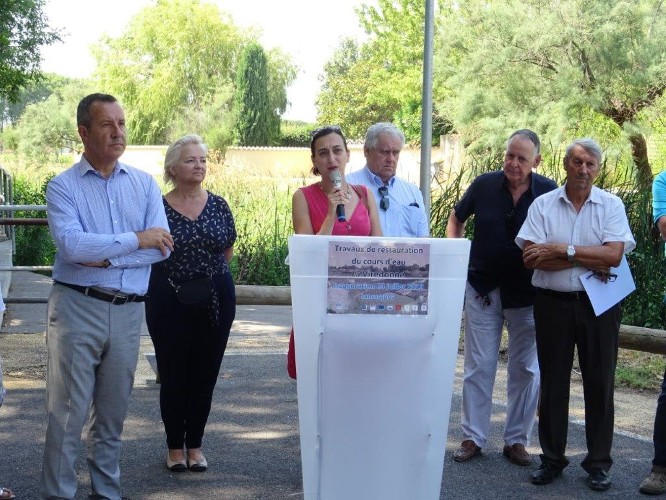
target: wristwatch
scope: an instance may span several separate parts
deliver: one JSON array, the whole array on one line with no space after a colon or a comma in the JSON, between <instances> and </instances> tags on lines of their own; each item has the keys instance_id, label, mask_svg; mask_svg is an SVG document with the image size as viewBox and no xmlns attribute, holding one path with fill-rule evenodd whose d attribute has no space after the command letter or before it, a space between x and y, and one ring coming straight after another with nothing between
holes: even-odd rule
<instances>
[{"instance_id":1,"label":"wristwatch","mask_svg":"<svg viewBox=\"0 0 666 500\"><path fill-rule=\"evenodd\" d=\"M569 262L574 261L575 253L576 253L574 245L568 245L567 250L567 257Z\"/></svg>"}]
</instances>

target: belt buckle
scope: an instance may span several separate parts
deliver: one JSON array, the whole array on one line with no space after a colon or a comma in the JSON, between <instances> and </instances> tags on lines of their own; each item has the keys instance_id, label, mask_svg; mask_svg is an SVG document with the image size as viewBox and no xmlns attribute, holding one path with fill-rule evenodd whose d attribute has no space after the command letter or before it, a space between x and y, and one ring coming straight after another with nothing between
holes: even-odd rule
<instances>
[{"instance_id":1,"label":"belt buckle","mask_svg":"<svg viewBox=\"0 0 666 500\"><path fill-rule=\"evenodd\" d=\"M123 305L128 302L129 302L129 296L122 294L116 294L118 293L114 294L112 299L111 302L112 305Z\"/></svg>"}]
</instances>

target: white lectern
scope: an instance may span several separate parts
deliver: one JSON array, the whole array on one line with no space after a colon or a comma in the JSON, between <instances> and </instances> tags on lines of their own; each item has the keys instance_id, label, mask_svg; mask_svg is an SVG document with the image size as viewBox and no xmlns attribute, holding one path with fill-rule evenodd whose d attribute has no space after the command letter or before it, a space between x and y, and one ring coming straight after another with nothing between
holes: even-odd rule
<instances>
[{"instance_id":1,"label":"white lectern","mask_svg":"<svg viewBox=\"0 0 666 500\"><path fill-rule=\"evenodd\" d=\"M298 380L297 384L304 495L305 500L439 499L470 244L467 239L429 239L294 235L288 240Z\"/></svg>"}]
</instances>

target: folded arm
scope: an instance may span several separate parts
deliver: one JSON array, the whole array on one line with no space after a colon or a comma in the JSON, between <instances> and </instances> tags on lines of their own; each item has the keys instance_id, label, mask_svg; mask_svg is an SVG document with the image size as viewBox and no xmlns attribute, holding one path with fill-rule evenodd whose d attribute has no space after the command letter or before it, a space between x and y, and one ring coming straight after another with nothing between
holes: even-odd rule
<instances>
[{"instance_id":1,"label":"folded arm","mask_svg":"<svg viewBox=\"0 0 666 500\"><path fill-rule=\"evenodd\" d=\"M578 266L593 270L607 272L612 267L616 267L620 264L624 251L624 242L607 242L601 245L590 246L574 245L575 251L575 259L569 262L567 253L568 243L544 243L538 244L531 241L526 241L523 250L523 258L525 266L529 269L537 269L549 271L557 271Z\"/></svg>"},{"instance_id":2,"label":"folded arm","mask_svg":"<svg viewBox=\"0 0 666 500\"><path fill-rule=\"evenodd\" d=\"M159 191L156 184L149 194L145 222L148 229L141 231L130 231L114 234L95 233L86 231L81 221L79 210L69 190L61 184L53 181L47 186L47 216L50 230L61 258L68 262L98 267L107 267L105 261L109 260L113 267L141 267L167 258L173 248L173 241L170 234Z\"/></svg>"}]
</instances>

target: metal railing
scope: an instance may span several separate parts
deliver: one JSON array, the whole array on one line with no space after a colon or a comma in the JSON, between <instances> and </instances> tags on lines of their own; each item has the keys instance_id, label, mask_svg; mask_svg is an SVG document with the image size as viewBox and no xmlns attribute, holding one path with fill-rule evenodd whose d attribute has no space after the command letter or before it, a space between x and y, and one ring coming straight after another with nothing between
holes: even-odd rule
<instances>
[{"instance_id":1,"label":"metal railing","mask_svg":"<svg viewBox=\"0 0 666 500\"><path fill-rule=\"evenodd\" d=\"M10 204L0 205L0 227L4 227L5 235L12 240L12 252L15 256L15 249L14 226L21 225L47 225L47 218L18 218L7 215L20 211L46 211L46 205L13 205L13 185L11 177L4 169L0 167L0 193ZM637 327L628 325L621 325L619 343L621 348L666 355L666 330L661 330ZM291 287L285 286L236 285L237 305L291 305ZM0 272L24 271L29 272L52 272L53 266L0 266ZM8 297L3 300L8 304L47 304L48 297Z\"/></svg>"}]
</instances>

